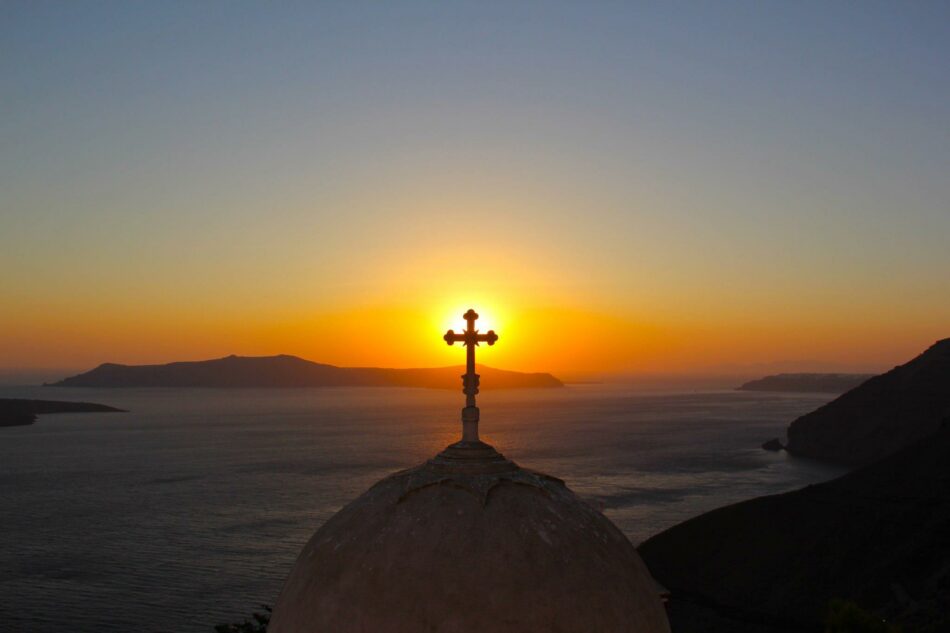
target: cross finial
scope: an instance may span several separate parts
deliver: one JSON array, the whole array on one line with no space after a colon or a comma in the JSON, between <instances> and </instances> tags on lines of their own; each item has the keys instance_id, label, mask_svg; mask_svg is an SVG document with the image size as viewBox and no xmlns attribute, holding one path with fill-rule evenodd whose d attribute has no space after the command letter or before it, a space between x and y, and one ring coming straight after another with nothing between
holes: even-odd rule
<instances>
[{"instance_id":1,"label":"cross finial","mask_svg":"<svg viewBox=\"0 0 950 633\"><path fill-rule=\"evenodd\" d=\"M461 341L466 348L467 355L466 372L462 377L463 383L463 391L466 396L466 406L462 410L463 442L479 442L478 429L479 411L476 405L475 395L479 392L479 375L475 373L475 348L481 342L485 342L491 346L499 339L492 329L483 335L479 333L474 324L479 316L473 309L469 309L463 316L467 324L466 331L457 334L451 329L447 331L443 338L449 346Z\"/></svg>"}]
</instances>

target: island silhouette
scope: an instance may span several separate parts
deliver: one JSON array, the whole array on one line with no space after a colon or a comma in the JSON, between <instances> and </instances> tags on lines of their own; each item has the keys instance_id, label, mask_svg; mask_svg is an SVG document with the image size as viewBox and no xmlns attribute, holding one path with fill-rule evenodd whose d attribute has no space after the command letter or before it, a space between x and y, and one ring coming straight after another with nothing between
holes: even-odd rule
<instances>
[{"instance_id":1,"label":"island silhouette","mask_svg":"<svg viewBox=\"0 0 950 633\"><path fill-rule=\"evenodd\" d=\"M29 399L18 399L0 398L0 427L29 425L35 422L38 415L58 413L109 412L127 412L122 409L96 403L82 402L56 401Z\"/></svg>"},{"instance_id":2,"label":"island silhouette","mask_svg":"<svg viewBox=\"0 0 950 633\"><path fill-rule=\"evenodd\" d=\"M460 376L465 370L464 366L401 369L365 367L342 367L315 362L289 355L250 357L232 355L222 358L200 361L176 362L158 365L128 365L105 363L89 371L46 385L56 387L202 387L235 388L331 387L416 387L446 389L458 389ZM558 388L564 385L559 379L548 373L528 373L498 369L480 365L479 370L486 389L525 388Z\"/></svg>"},{"instance_id":3,"label":"island silhouette","mask_svg":"<svg viewBox=\"0 0 950 633\"><path fill-rule=\"evenodd\" d=\"M874 374L822 373L782 373L764 377L746 382L738 387L738 391L754 391L800 393L830 393L839 394L844 393L856 387L874 376Z\"/></svg>"}]
</instances>

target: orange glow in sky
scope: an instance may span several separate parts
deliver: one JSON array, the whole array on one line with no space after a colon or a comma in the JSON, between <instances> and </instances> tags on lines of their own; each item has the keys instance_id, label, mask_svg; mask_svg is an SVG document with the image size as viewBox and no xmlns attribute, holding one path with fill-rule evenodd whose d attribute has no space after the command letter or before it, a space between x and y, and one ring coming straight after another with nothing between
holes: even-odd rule
<instances>
[{"instance_id":1,"label":"orange glow in sky","mask_svg":"<svg viewBox=\"0 0 950 633\"><path fill-rule=\"evenodd\" d=\"M616 235L538 233L527 228L509 206L487 203L478 216L498 229L491 235L474 235L463 242L434 235L429 227L441 220L442 197L427 206L413 195L406 200L397 225L380 219L382 240L358 225L340 229L332 241L300 239L301 226L288 228L265 244L260 234L223 226L215 240L183 251L162 244L151 259L137 258L107 243L98 257L72 260L66 248L33 265L35 273L6 277L0 313L0 368L61 367L85 369L103 362L156 363L238 355L294 354L315 361L347 366L419 367L462 364L465 357L440 339L447 329L464 330L463 313L471 306L481 315L476 327L498 332L499 343L480 352L479 362L496 367L567 374L734 372L748 367L788 361L795 370L876 371L904 361L945 335L950 299L929 291L930 284L907 285L902 278L876 279L874 285L782 266L743 266L744 258L722 253L715 261L687 246L661 247L636 231L620 236L626 248L615 252ZM476 202L459 200L456 207L476 210ZM533 209L530 201L518 200L519 209ZM600 244L577 245L598 238Z\"/></svg>"},{"instance_id":2,"label":"orange glow in sky","mask_svg":"<svg viewBox=\"0 0 950 633\"><path fill-rule=\"evenodd\" d=\"M482 332L492 328L501 336L497 345L480 350L478 362L497 367L568 374L624 372L641 373L722 373L750 364L787 360L815 361L815 369L874 370L907 359L934 339L940 327L913 329L885 337L887 323L871 319L858 323L837 322L814 313L777 322L761 315L747 317L735 328L732 315L692 319L647 320L634 315L553 303L499 291L496 295L484 292L467 303L456 293L385 305L360 305L344 309L254 310L238 313L219 307L205 311L193 306L131 309L118 303L97 310L88 306L50 303L38 306L28 319L12 319L9 312L2 317L4 354L13 367L91 367L101 362L152 363L216 357L234 353L245 355L294 354L316 361L348 366L437 366L462 364L464 356L458 347L447 346L441 338L446 329L464 330L463 311L472 306L481 315L476 325Z\"/></svg>"},{"instance_id":3,"label":"orange glow in sky","mask_svg":"<svg viewBox=\"0 0 950 633\"><path fill-rule=\"evenodd\" d=\"M391 227L390 239L379 243L355 232L341 235L356 245L333 253L288 234L250 260L236 255L260 242L258 235L232 234L232 240L192 256L172 250L149 262L116 267L110 257L58 264L52 268L84 270L84 275L46 275L43 293L34 289L35 275L7 279L0 312L0 367L48 367L89 368L102 362L157 363L237 355L291 354L336 365L405 367L458 365L465 357L440 339L447 329L464 330L462 315L470 306L480 313L479 330L495 329L501 340L479 354L479 363L505 368L566 374L736 372L755 365L789 361L795 370L876 371L906 360L943 335L948 301L936 304L924 285L914 288L883 280L876 286L842 287L840 279L808 275L788 278L786 269L761 267L729 271L731 259L705 263L687 248L674 258L633 234L624 239L638 245L639 266L620 266L623 256L603 254L612 242L605 234L601 249L578 251L573 236L548 234L544 240L534 239L507 211L488 205L481 217L500 228L499 235L471 237L469 245L429 243L434 238L427 225L440 219L433 203L431 215L421 214L413 224ZM878 298L903 293L899 304Z\"/></svg>"}]
</instances>

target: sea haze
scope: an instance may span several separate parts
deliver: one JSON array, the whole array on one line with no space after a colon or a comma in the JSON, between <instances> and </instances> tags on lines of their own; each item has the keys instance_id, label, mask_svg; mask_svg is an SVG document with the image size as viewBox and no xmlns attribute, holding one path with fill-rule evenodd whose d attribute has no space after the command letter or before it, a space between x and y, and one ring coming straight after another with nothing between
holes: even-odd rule
<instances>
[{"instance_id":1,"label":"sea haze","mask_svg":"<svg viewBox=\"0 0 950 633\"><path fill-rule=\"evenodd\" d=\"M90 401L127 409L130 413L44 415L33 426L0 428L0 622L14 630L45 632L210 631L216 623L244 618L262 603L272 604L301 546L329 516L384 475L419 463L459 437L461 394L436 390L391 388L219 389L125 389L1 388L0 396ZM793 489L833 477L842 470L759 449L761 441L782 435L789 421L829 400L832 396L736 392L645 393L614 385L585 385L556 390L495 391L482 397L482 437L519 464L555 475L607 514L635 542L709 509L751 497Z\"/></svg>"}]
</instances>

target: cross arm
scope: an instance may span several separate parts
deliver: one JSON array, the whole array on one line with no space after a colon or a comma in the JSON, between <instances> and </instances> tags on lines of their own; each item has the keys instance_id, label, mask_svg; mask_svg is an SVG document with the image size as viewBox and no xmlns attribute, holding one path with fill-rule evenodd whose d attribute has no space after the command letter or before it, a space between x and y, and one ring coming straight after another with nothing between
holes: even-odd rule
<instances>
[{"instance_id":1,"label":"cross arm","mask_svg":"<svg viewBox=\"0 0 950 633\"><path fill-rule=\"evenodd\" d=\"M461 342L467 345L472 344L476 345L481 342L485 342L491 346L499 339L497 335L492 329L483 334L473 331L469 331L457 333L450 329L446 333L443 338L448 345L452 345L456 342Z\"/></svg>"},{"instance_id":2,"label":"cross arm","mask_svg":"<svg viewBox=\"0 0 950 633\"><path fill-rule=\"evenodd\" d=\"M474 337L476 342L486 342L490 346L494 344L498 340L498 336L493 330L489 330L486 334L481 334L476 332Z\"/></svg>"}]
</instances>

